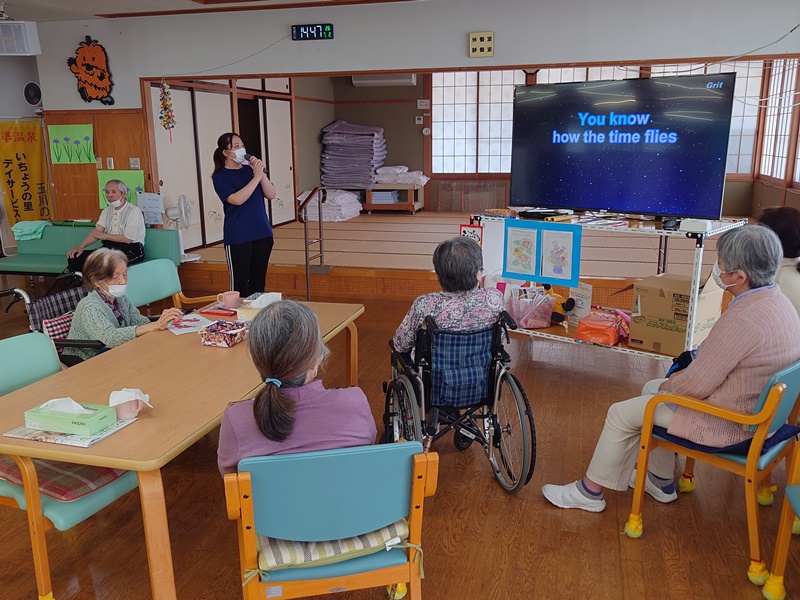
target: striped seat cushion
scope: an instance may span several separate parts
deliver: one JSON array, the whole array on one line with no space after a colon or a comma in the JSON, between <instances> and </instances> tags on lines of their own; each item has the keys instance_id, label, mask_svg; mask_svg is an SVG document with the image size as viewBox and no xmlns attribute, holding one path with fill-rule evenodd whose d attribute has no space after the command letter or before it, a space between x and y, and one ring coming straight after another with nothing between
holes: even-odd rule
<instances>
[{"instance_id":1,"label":"striped seat cushion","mask_svg":"<svg viewBox=\"0 0 800 600\"><path fill-rule=\"evenodd\" d=\"M104 467L77 464L37 459L33 459L37 474L40 493L60 501L67 502L76 500L111 483L126 473L126 471ZM0 478L19 486L23 485L21 473L15 461L7 456L0 456Z\"/></svg>"},{"instance_id":2,"label":"striped seat cushion","mask_svg":"<svg viewBox=\"0 0 800 600\"><path fill-rule=\"evenodd\" d=\"M278 539L257 535L258 560L259 568L263 571L272 571L295 567L313 567L335 563L381 551L386 548L386 543L394 538L406 540L409 534L409 526L405 518L390 525L363 535L344 539L318 542L298 542Z\"/></svg>"}]
</instances>

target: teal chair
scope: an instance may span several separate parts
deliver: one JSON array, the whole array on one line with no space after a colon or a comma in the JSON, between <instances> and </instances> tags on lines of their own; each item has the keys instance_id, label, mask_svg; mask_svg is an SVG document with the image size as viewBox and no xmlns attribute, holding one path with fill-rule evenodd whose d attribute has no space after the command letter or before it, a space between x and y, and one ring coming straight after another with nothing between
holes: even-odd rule
<instances>
[{"instance_id":1,"label":"teal chair","mask_svg":"<svg viewBox=\"0 0 800 600\"><path fill-rule=\"evenodd\" d=\"M295 598L380 586L408 586L408 600L421 600L422 561L421 534L424 498L435 493L438 474L438 454L423 453L420 441L399 443L293 454L246 458L238 464L238 473L225 475L226 502L229 519L237 521L244 599Z\"/></svg>"},{"instance_id":2,"label":"teal chair","mask_svg":"<svg viewBox=\"0 0 800 600\"><path fill-rule=\"evenodd\" d=\"M128 270L127 296L134 306L143 306L163 299L172 296L174 306L179 308L193 304L205 304L216 301L216 296L207 296L190 298L183 294L177 268L170 259L155 259L145 262L131 265Z\"/></svg>"},{"instance_id":3,"label":"teal chair","mask_svg":"<svg viewBox=\"0 0 800 600\"><path fill-rule=\"evenodd\" d=\"M796 362L772 375L765 385L750 414L714 405L702 400L669 393L658 394L649 401L645 411L637 464L636 478L631 512L624 531L627 536L636 539L643 535L642 509L649 454L656 446L663 448L741 476L744 480L750 563L747 574L751 582L757 585L764 585L770 575L761 556L758 505L771 503L772 488L769 484L772 471L786 457L791 455L795 447L795 436L800 430L797 426L800 412L800 362ZM654 415L657 405L668 402L731 421L749 429L753 434L752 439L724 448L712 448L672 435L664 428L654 425ZM691 491L694 486L688 486L683 478L679 483L680 491Z\"/></svg>"},{"instance_id":4,"label":"teal chair","mask_svg":"<svg viewBox=\"0 0 800 600\"><path fill-rule=\"evenodd\" d=\"M0 477L0 504L27 511L34 558L34 564L40 598L52 598L52 591L46 545L45 531L53 527L61 531L68 530L138 486L136 472L127 472L109 483L72 501L63 501L25 488ZM0 340L0 406L2 406L2 396L60 371L61 367L58 355L52 340L43 333L30 333ZM35 482L37 489L46 488L50 462L26 457L14 457L0 456L5 468L12 466L12 459L21 473L27 473L29 481ZM85 476L87 467L65 463L56 463L61 474L72 469L76 475ZM37 477L37 466L43 477Z\"/></svg>"}]
</instances>

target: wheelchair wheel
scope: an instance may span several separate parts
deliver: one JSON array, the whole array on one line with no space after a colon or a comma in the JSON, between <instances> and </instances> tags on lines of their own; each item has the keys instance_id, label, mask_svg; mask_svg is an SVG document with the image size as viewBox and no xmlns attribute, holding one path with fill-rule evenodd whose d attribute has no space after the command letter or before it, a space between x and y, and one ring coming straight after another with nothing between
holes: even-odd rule
<instances>
[{"instance_id":1,"label":"wheelchair wheel","mask_svg":"<svg viewBox=\"0 0 800 600\"><path fill-rule=\"evenodd\" d=\"M493 438L490 442L490 461L494 469L496 479L504 490L511 494L517 493L530 481L535 465L535 431L532 413L525 393L517 378L505 371L498 382L494 411L491 416L493 424Z\"/></svg>"},{"instance_id":2,"label":"wheelchair wheel","mask_svg":"<svg viewBox=\"0 0 800 600\"><path fill-rule=\"evenodd\" d=\"M416 441L423 441L419 407L417 401L417 396L412 382L407 376L401 375L395 380L391 381L388 385L386 395L386 430L382 439L388 442L394 442L399 440Z\"/></svg>"},{"instance_id":3,"label":"wheelchair wheel","mask_svg":"<svg viewBox=\"0 0 800 600\"><path fill-rule=\"evenodd\" d=\"M469 448L472 444L474 440L471 438L465 435L460 431L455 431L453 441L457 450L464 451Z\"/></svg>"}]
</instances>

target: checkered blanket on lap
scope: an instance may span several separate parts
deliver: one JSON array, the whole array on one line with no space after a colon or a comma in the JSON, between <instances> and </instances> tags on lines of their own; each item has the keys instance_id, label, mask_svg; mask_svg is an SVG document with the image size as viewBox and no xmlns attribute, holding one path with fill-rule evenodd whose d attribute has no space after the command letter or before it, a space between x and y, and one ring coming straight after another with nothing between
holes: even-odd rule
<instances>
[{"instance_id":1,"label":"checkered blanket on lap","mask_svg":"<svg viewBox=\"0 0 800 600\"><path fill-rule=\"evenodd\" d=\"M449 406L460 408L480 403L487 395L489 367L491 362L491 351L493 327L472 332L441 332L433 336L432 354L431 361L432 366L431 381L432 405L437 406Z\"/></svg>"}]
</instances>

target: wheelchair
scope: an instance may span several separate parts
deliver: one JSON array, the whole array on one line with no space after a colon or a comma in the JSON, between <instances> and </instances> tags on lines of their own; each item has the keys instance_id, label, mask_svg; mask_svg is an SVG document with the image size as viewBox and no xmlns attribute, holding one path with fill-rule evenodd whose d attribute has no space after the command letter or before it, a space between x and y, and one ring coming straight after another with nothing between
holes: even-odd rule
<instances>
[{"instance_id":1,"label":"wheelchair","mask_svg":"<svg viewBox=\"0 0 800 600\"><path fill-rule=\"evenodd\" d=\"M518 493L531 479L535 467L536 445L534 421L529 402L520 381L509 371L510 357L504 348L504 340L509 341L508 328L515 329L517 324L504 310L491 327L471 332L454 332L441 330L432 317L427 317L416 334L414 354L398 352L392 345L392 380L383 384L385 396L384 431L381 441L387 443L403 440L420 441L428 451L431 444L452 430L455 447L462 452L476 442L482 446L500 486L510 494Z\"/></svg>"}]
</instances>

